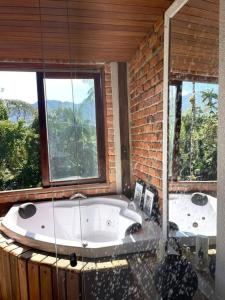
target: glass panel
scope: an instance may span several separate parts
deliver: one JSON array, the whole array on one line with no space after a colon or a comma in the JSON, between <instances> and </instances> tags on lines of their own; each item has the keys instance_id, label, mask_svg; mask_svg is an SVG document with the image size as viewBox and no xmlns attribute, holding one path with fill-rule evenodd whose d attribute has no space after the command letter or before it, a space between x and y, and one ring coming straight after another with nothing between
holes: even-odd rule
<instances>
[{"instance_id":1,"label":"glass panel","mask_svg":"<svg viewBox=\"0 0 225 300\"><path fill-rule=\"evenodd\" d=\"M148 299L150 294L156 300L156 293L154 288L153 271L156 261L157 239L160 235L160 229L156 215L158 197L153 207L154 214L150 215L151 201L151 193L146 198L145 212L142 208L142 201L135 200L131 201L123 195L100 196L88 197L77 192L75 188L71 187L68 198L63 200L52 198L54 225L55 249L57 259L54 279L57 284L56 289L57 299L78 299L80 294L82 299L125 299ZM82 115L77 113L76 91L79 87L79 82L74 87L74 80L61 80L47 78L45 82L47 105L49 150L50 167L54 181L68 178L77 174L77 168L73 167L73 173L66 177L68 173L67 166L67 154L70 158L71 153L67 153L69 149L77 149L77 153L73 151L73 162L77 162L81 155L84 154L82 164L91 158L88 153L80 153L84 149L76 147L78 131L77 127L77 118ZM60 110L69 111L72 116L66 124L60 113L54 121L50 121L53 113L58 109L50 110L53 94L48 93L51 85L60 100ZM62 150L63 175L57 176L59 171L54 173L52 164L57 157L61 146ZM63 92L61 99L57 89L61 85L68 93L67 98ZM92 169L86 172L87 177L94 176ZM68 140L72 142L71 148L64 147L63 143L68 144ZM61 129L55 134L56 128L65 126L66 132ZM73 267L76 257L79 264ZM67 108L66 99L71 99ZM88 86L93 88L93 80ZM96 146L96 130L95 132L95 148ZM139 194L143 200L142 192ZM89 109L88 113L89 117L91 113ZM70 134L66 134L70 128ZM92 128L96 128L95 123Z\"/></svg>"},{"instance_id":2,"label":"glass panel","mask_svg":"<svg viewBox=\"0 0 225 300\"><path fill-rule=\"evenodd\" d=\"M96 124L95 95L94 79L55 79L47 78L45 80L47 119L48 140L50 173L50 181L64 181L77 180L87 178L95 178L99 176L98 171L97 146Z\"/></svg>"},{"instance_id":3,"label":"glass panel","mask_svg":"<svg viewBox=\"0 0 225 300\"><path fill-rule=\"evenodd\" d=\"M219 29L218 19L214 24L210 43L206 27L201 25L207 19L211 17L211 12L207 9L204 18L197 8L195 0L189 0L187 4L171 19L170 52L170 71L169 75L170 81L178 80L181 84L182 90L182 108L176 107L179 112L177 120L170 117L174 112L174 107L169 106L169 130L168 134L169 140L169 146L173 143L177 150L176 156L172 158L172 163L176 165L177 174L170 174L168 183L169 191L169 237L176 237L180 246L180 252L191 265L199 278L199 288L196 294L196 299L215 299L214 288L216 252L217 219L217 146L218 112L218 52ZM196 21L189 17L189 7L196 8ZM170 92L170 102L174 103L174 99ZM175 126L175 142L172 135ZM176 129L176 122L180 124ZM174 251L178 249L173 246Z\"/></svg>"},{"instance_id":4,"label":"glass panel","mask_svg":"<svg viewBox=\"0 0 225 300\"><path fill-rule=\"evenodd\" d=\"M156 262L156 257L155 252L158 243L154 237L160 235L160 229L158 225L147 213L142 211L138 202L129 199L122 195L113 195L90 198L86 201L80 201L82 241L83 251L82 260L85 264L82 275L82 290L84 299L122 299L126 300L131 299L149 299L149 295L153 299L157 299L156 292L154 287L153 272Z\"/></svg>"},{"instance_id":5,"label":"glass panel","mask_svg":"<svg viewBox=\"0 0 225 300\"><path fill-rule=\"evenodd\" d=\"M0 140L0 190L14 190L28 188L37 187L41 186L40 165L39 140L38 110L37 99L36 72L23 72L1 71L0 74Z\"/></svg>"},{"instance_id":6,"label":"glass panel","mask_svg":"<svg viewBox=\"0 0 225 300\"><path fill-rule=\"evenodd\" d=\"M217 180L217 138L218 116L218 84L203 83L197 82L190 82L184 81L182 94L181 129L179 144L180 144L180 151L179 155L180 159L180 165L179 180L200 181L204 181Z\"/></svg>"},{"instance_id":7,"label":"glass panel","mask_svg":"<svg viewBox=\"0 0 225 300\"><path fill-rule=\"evenodd\" d=\"M81 136L83 128L78 126L80 121L77 106L81 106L87 97L87 93L92 86L90 82L86 84L81 81L76 82L71 79L53 79L45 78L45 84L46 114L47 120L49 156L51 179L52 181L65 180L72 180L80 178L77 161L82 153L83 149L77 146L77 139ZM53 290L53 299L78 299L81 292L79 289L79 275L72 276L69 269L74 263L76 266L76 257L82 256L78 249L82 249L81 236L82 236L81 223L80 200L75 197L76 193L71 186L68 194L74 197L66 196L66 191L58 200L52 192L52 202L50 202L53 224L54 249L55 261L52 274ZM82 96L76 98L77 102L74 99L75 92L79 86L84 86L83 92L76 92ZM54 189L54 185L52 182L50 186Z\"/></svg>"}]
</instances>

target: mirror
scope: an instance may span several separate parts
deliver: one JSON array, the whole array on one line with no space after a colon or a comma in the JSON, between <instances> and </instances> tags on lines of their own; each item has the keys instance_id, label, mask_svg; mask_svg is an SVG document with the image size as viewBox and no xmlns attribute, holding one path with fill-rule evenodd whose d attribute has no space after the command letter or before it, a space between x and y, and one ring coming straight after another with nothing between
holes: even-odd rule
<instances>
[{"instance_id":1,"label":"mirror","mask_svg":"<svg viewBox=\"0 0 225 300\"><path fill-rule=\"evenodd\" d=\"M180 241L187 258L192 261L198 270L206 272L212 279L215 275L215 268L217 212L217 139L218 117L218 94L219 88L218 84L219 44L219 0L209 1L205 6L202 0L189 0L175 15L170 21L170 44L169 67L168 144L168 182L169 236L176 236Z\"/></svg>"}]
</instances>

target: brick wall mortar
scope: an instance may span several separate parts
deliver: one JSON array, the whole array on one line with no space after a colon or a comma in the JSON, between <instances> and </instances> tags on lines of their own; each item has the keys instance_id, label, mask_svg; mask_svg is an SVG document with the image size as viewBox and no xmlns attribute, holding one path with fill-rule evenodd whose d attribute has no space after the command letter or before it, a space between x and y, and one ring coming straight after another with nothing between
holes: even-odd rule
<instances>
[{"instance_id":1,"label":"brick wall mortar","mask_svg":"<svg viewBox=\"0 0 225 300\"><path fill-rule=\"evenodd\" d=\"M139 178L156 186L159 192L160 199L162 195L162 145L163 133L162 135L163 121L163 42L164 22L161 20L155 24L153 32L148 34L139 47L129 63L129 84L130 118L130 134L132 177L133 182Z\"/></svg>"}]
</instances>

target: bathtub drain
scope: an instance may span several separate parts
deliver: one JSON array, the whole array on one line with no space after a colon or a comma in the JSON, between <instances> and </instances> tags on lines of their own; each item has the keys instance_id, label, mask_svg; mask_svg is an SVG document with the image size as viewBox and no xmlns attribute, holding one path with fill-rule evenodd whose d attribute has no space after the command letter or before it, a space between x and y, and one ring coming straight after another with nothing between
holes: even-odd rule
<instances>
[{"instance_id":1,"label":"bathtub drain","mask_svg":"<svg viewBox=\"0 0 225 300\"><path fill-rule=\"evenodd\" d=\"M107 220L107 225L110 226L112 225L112 221L111 220Z\"/></svg>"}]
</instances>

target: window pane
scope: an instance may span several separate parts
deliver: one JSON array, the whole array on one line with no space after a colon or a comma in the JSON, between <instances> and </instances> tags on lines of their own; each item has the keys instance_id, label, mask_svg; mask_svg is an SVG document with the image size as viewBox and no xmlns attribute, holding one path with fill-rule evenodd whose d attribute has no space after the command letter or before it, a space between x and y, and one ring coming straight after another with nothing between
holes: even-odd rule
<instances>
[{"instance_id":1,"label":"window pane","mask_svg":"<svg viewBox=\"0 0 225 300\"><path fill-rule=\"evenodd\" d=\"M36 187L40 186L41 181L40 170L39 137L38 114L37 96L36 77L36 73L32 72L21 72L1 71L0 74L0 156L0 190L7 190L27 188Z\"/></svg>"},{"instance_id":2,"label":"window pane","mask_svg":"<svg viewBox=\"0 0 225 300\"><path fill-rule=\"evenodd\" d=\"M180 143L180 180L203 181L217 180L217 139L218 117L218 85L210 83L189 82L183 82L182 101L182 108L181 131L179 143Z\"/></svg>"},{"instance_id":3,"label":"window pane","mask_svg":"<svg viewBox=\"0 0 225 300\"><path fill-rule=\"evenodd\" d=\"M99 177L98 170L97 147L96 124L95 97L94 79L56 79L46 78L45 82L47 117L48 142L49 154L50 181L65 181Z\"/></svg>"}]
</instances>

